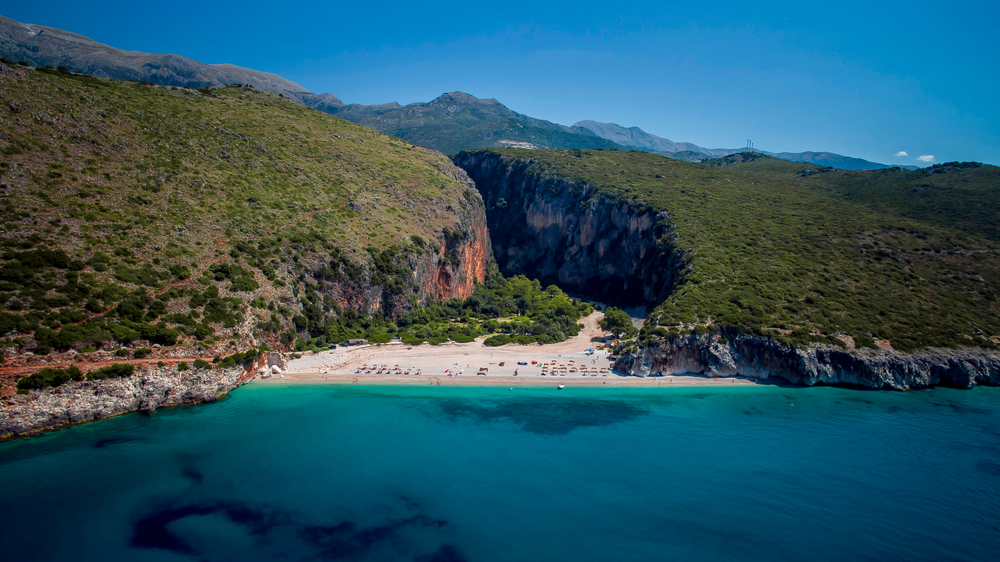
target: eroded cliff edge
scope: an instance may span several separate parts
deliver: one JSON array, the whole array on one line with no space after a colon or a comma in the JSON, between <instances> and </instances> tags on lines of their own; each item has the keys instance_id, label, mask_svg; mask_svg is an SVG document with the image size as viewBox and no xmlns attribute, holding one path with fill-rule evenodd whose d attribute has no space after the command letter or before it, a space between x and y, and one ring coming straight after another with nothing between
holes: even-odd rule
<instances>
[{"instance_id":1,"label":"eroded cliff edge","mask_svg":"<svg viewBox=\"0 0 1000 562\"><path fill-rule=\"evenodd\" d=\"M657 213L636 202L594 196L590 187L561 177L546 177L529 172L531 161L511 158L492 152L463 152L454 157L454 162L472 178L485 203L493 254L501 272L539 278L544 282L557 282L564 290L614 304L631 305L657 303L676 282L684 263L683 255L669 243L670 222L667 213Z\"/></svg>"},{"instance_id":2,"label":"eroded cliff edge","mask_svg":"<svg viewBox=\"0 0 1000 562\"><path fill-rule=\"evenodd\" d=\"M447 222L434 239L400 243L392 247L369 247L370 257L358 264L337 251L327 255L319 253L304 257L290 266L287 271L306 287L311 287L321 295L331 297L342 310L352 310L365 316L380 312L391 318L397 318L413 310L414 304L422 306L433 300L464 299L471 295L476 284L484 281L492 255L484 203L470 178L460 169L449 164L438 170L464 185L458 198L427 203L425 211L431 220ZM362 212L375 207L371 200L360 199L349 204L352 210ZM395 203L405 206L410 204L404 201Z\"/></svg>"},{"instance_id":3,"label":"eroded cliff edge","mask_svg":"<svg viewBox=\"0 0 1000 562\"><path fill-rule=\"evenodd\" d=\"M840 384L866 388L902 390L942 385L969 389L977 385L1000 385L1000 354L971 348L925 350L912 353L900 353L889 350L847 349L832 347L792 348L766 338L692 334L687 336L675 337L622 353L614 365L617 371L635 376L696 374L711 377L740 376L767 381L785 382L810 386L818 384Z\"/></svg>"},{"instance_id":4,"label":"eroded cliff edge","mask_svg":"<svg viewBox=\"0 0 1000 562\"><path fill-rule=\"evenodd\" d=\"M674 245L674 229L668 213L651 210L641 202L594 197L591 187L554 174L546 175L529 170L534 162L489 151L462 152L453 159L474 181L485 202L495 258L504 274L523 274L554 280L582 296L613 303L660 304L689 271L685 253ZM737 376L806 385L840 384L877 389L907 389L941 385L969 388L978 384L1000 385L1000 353L975 348L927 349L910 354L884 349L824 346L790 347L765 337L749 336L713 328L706 333L660 336L646 332L639 340L621 345L616 371L633 376L668 375Z\"/></svg>"},{"instance_id":5,"label":"eroded cliff edge","mask_svg":"<svg viewBox=\"0 0 1000 562\"><path fill-rule=\"evenodd\" d=\"M139 411L151 412L160 407L214 402L232 390L252 380L259 370L271 365L284 365L284 361L278 353L262 355L246 365L178 371L175 365L142 365L131 377L76 382L6 398L0 406L0 440L28 435Z\"/></svg>"}]
</instances>

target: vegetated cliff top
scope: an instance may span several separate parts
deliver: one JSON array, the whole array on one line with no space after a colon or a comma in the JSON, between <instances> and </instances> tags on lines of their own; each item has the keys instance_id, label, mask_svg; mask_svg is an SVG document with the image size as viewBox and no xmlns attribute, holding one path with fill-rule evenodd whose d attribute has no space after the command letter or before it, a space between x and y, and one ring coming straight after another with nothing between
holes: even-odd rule
<instances>
[{"instance_id":1,"label":"vegetated cliff top","mask_svg":"<svg viewBox=\"0 0 1000 562\"><path fill-rule=\"evenodd\" d=\"M427 103L415 103L404 106L395 103L369 106L353 104L323 110L348 120L404 139L415 144L450 154L466 149L509 146L513 143L527 143L536 148L595 148L628 150L628 148L602 138L583 128L565 126L527 116L513 111L494 99L480 99L462 92L451 92L443 95Z\"/></svg>"},{"instance_id":2,"label":"vegetated cliff top","mask_svg":"<svg viewBox=\"0 0 1000 562\"><path fill-rule=\"evenodd\" d=\"M645 210L669 214L660 219L677 227L661 241L686 251L688 262L677 286L650 315L651 321L667 328L711 323L744 328L787 342L823 341L836 344L833 335L852 336L860 345L873 345L872 338L887 340L898 350L958 345L993 347L1000 325L1000 168L976 163L949 163L915 171L902 170L844 171L764 157L751 162L715 168L709 163L690 163L646 153L591 150L528 151L489 150L506 158L532 161L529 171L589 186L588 198L626 200Z\"/></svg>"},{"instance_id":3,"label":"vegetated cliff top","mask_svg":"<svg viewBox=\"0 0 1000 562\"><path fill-rule=\"evenodd\" d=\"M0 207L2 211L0 285L0 346L22 351L136 341L187 346L187 350L223 345L212 336L276 339L276 332L290 329L303 294L329 315L340 309L408 309L414 298L425 299L428 288L413 286L414 263L424 260L437 267L439 254L466 235L481 206L466 176L442 155L248 87L200 90L110 80L0 63ZM324 295L324 282L338 282L342 293ZM455 274L461 254L441 266ZM395 248L375 261L371 254Z\"/></svg>"}]
</instances>

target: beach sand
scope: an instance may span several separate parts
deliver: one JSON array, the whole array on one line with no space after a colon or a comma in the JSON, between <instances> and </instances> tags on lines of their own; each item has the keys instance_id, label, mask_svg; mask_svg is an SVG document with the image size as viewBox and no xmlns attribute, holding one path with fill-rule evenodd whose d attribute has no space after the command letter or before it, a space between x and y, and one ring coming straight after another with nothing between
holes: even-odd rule
<instances>
[{"instance_id":1,"label":"beach sand","mask_svg":"<svg viewBox=\"0 0 1000 562\"><path fill-rule=\"evenodd\" d=\"M508 345L497 347L484 346L481 338L474 342L462 344L450 342L435 346L424 344L418 346L392 344L345 347L318 353L305 353L298 359L291 360L285 373L266 379L258 379L258 384L339 384L417 386L509 386L626 387L746 385L755 383L743 378L710 378L695 374L645 378L626 376L612 372L608 351L598 348L605 336L597 324L604 314L595 312L581 321L585 328L576 336L558 344L542 345Z\"/></svg>"}]
</instances>

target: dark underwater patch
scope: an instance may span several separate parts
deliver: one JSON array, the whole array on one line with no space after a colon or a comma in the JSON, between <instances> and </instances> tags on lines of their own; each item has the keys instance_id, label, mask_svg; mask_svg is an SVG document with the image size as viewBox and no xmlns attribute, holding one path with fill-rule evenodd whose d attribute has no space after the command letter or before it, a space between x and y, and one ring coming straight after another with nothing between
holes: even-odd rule
<instances>
[{"instance_id":1,"label":"dark underwater patch","mask_svg":"<svg viewBox=\"0 0 1000 562\"><path fill-rule=\"evenodd\" d=\"M959 403L949 402L947 405L953 412L960 413L980 415L987 415L992 412L988 409Z\"/></svg>"},{"instance_id":2,"label":"dark underwater patch","mask_svg":"<svg viewBox=\"0 0 1000 562\"><path fill-rule=\"evenodd\" d=\"M425 556L419 556L415 558L415 562L465 562L465 559L454 545L444 545L432 554Z\"/></svg>"},{"instance_id":3,"label":"dark underwater patch","mask_svg":"<svg viewBox=\"0 0 1000 562\"><path fill-rule=\"evenodd\" d=\"M460 400L442 400L439 405L445 417L451 420L468 419L484 424L505 421L520 426L523 430L542 435L565 435L578 428L605 426L635 419L645 414L649 411L626 401L602 399L598 400L535 398L484 401Z\"/></svg>"},{"instance_id":4,"label":"dark underwater patch","mask_svg":"<svg viewBox=\"0 0 1000 562\"><path fill-rule=\"evenodd\" d=\"M222 517L245 530L248 536L256 538L265 559L266 545L275 546L283 552L309 553L308 559L335 560L362 560L388 550L395 551L408 558L439 562L460 561L465 560L454 546L442 542L435 532L448 525L446 521L421 514L390 520L381 524L362 527L355 521L347 520L328 525L301 524L285 512L253 508L241 502L223 502L176 506L163 506L135 521L130 546L135 548L161 550L187 556L205 558L182 535L171 530L172 524L191 516L213 516ZM427 541L420 546L410 544L414 531Z\"/></svg>"},{"instance_id":5,"label":"dark underwater patch","mask_svg":"<svg viewBox=\"0 0 1000 562\"><path fill-rule=\"evenodd\" d=\"M140 440L136 437L126 436L116 437L102 439L94 442L93 447L99 449L105 448L114 445L123 443L136 442Z\"/></svg>"},{"instance_id":6,"label":"dark underwater patch","mask_svg":"<svg viewBox=\"0 0 1000 562\"><path fill-rule=\"evenodd\" d=\"M400 533L408 528L436 528L448 525L445 521L432 519L422 515L390 522L386 524L359 529L355 521L345 521L333 526L307 526L302 529L300 536L318 549L320 558L330 560L340 560L359 556L383 544L396 544Z\"/></svg>"},{"instance_id":7,"label":"dark underwater patch","mask_svg":"<svg viewBox=\"0 0 1000 562\"><path fill-rule=\"evenodd\" d=\"M981 460L976 463L976 468L981 472L994 477L1000 477L1000 463L988 460Z\"/></svg>"},{"instance_id":8,"label":"dark underwater patch","mask_svg":"<svg viewBox=\"0 0 1000 562\"><path fill-rule=\"evenodd\" d=\"M171 508L161 508L142 518L134 524L130 546L140 548L165 550L181 554L197 555L194 549L181 538L167 528L170 524L190 516L221 515L248 530L249 534L256 535L264 533L267 529L275 524L273 518L261 511L255 510L239 502L221 502L212 504L193 505Z\"/></svg>"},{"instance_id":9,"label":"dark underwater patch","mask_svg":"<svg viewBox=\"0 0 1000 562\"><path fill-rule=\"evenodd\" d=\"M196 486L202 484L204 480L204 475L202 471L197 468L196 464L201 459L200 455L183 452L177 454L178 462L182 476L192 481Z\"/></svg>"},{"instance_id":10,"label":"dark underwater patch","mask_svg":"<svg viewBox=\"0 0 1000 562\"><path fill-rule=\"evenodd\" d=\"M197 470L192 467L184 467L182 470L182 475L186 478L190 480L197 485L199 485L203 482L204 478L204 474Z\"/></svg>"}]
</instances>

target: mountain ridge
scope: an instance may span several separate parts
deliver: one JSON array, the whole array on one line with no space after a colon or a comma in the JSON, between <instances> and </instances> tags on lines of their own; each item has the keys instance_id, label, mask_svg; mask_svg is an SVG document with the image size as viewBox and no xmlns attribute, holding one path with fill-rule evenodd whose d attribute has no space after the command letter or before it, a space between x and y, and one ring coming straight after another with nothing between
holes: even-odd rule
<instances>
[{"instance_id":1,"label":"mountain ridge","mask_svg":"<svg viewBox=\"0 0 1000 562\"><path fill-rule=\"evenodd\" d=\"M298 84L276 74L249 69L228 63L207 64L174 54L149 53L119 49L76 33L46 26L22 23L0 15L0 56L13 61L23 61L35 66L64 66L73 71L104 78L144 81L167 86L180 86L200 88L218 88L235 83L252 85L255 89L285 96L311 107L322 110L326 107L343 105L343 101L331 94L315 94Z\"/></svg>"},{"instance_id":2,"label":"mountain ridge","mask_svg":"<svg viewBox=\"0 0 1000 562\"><path fill-rule=\"evenodd\" d=\"M451 154L468 149L499 147L550 149L564 148L634 150L646 150L688 161L699 161L740 152L739 148L708 148L685 142L676 142L648 133L640 128L586 120L567 126L528 116L512 110L493 98L478 98L463 92L448 92L429 102L417 102L405 105L394 102L373 105L347 104L331 93L316 94L297 84L278 75L227 64L206 64L175 54L154 54L118 49L79 34L46 26L26 24L0 15L0 57L37 66L63 66L72 71L104 78L145 81L168 86L203 88L219 88L231 84L247 84L258 90L282 95L309 107L404 139L417 145ZM892 166L828 152L764 153L794 162L805 162L845 169L878 169Z\"/></svg>"},{"instance_id":3,"label":"mountain ridge","mask_svg":"<svg viewBox=\"0 0 1000 562\"><path fill-rule=\"evenodd\" d=\"M350 104L328 109L331 114L403 139L418 145L453 154L465 149L516 146L523 148L596 148L628 151L634 149L605 139L584 128L571 127L528 116L512 110L494 98L478 98L467 93L458 91L445 93L428 102L415 102L403 106L395 102L372 105Z\"/></svg>"},{"instance_id":4,"label":"mountain ridge","mask_svg":"<svg viewBox=\"0 0 1000 562\"><path fill-rule=\"evenodd\" d=\"M586 128L597 135L620 144L647 149L658 154L673 157L676 153L682 160L696 162L743 152L745 148L705 148L689 142L675 142L647 132L636 126L626 127L613 123L605 123L589 120L575 122L574 127ZM897 166L873 162L864 159L842 155L826 151L774 152L759 150L755 151L788 161L809 163L849 170L867 170L900 167L912 171L920 168L916 166Z\"/></svg>"},{"instance_id":5,"label":"mountain ridge","mask_svg":"<svg viewBox=\"0 0 1000 562\"><path fill-rule=\"evenodd\" d=\"M603 123L590 120L578 121L574 126L588 129L599 136L629 146L643 148L672 158L676 154L681 160L697 162L745 151L743 148L707 148L688 142L676 142L649 133L636 126L626 127L613 123ZM894 166L824 151L784 152L774 152L759 150L763 154L794 162L802 162L850 170L864 170L889 168ZM906 169L915 170L917 166L900 166Z\"/></svg>"}]
</instances>

